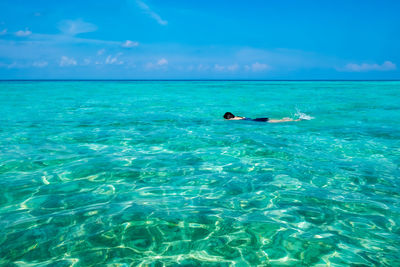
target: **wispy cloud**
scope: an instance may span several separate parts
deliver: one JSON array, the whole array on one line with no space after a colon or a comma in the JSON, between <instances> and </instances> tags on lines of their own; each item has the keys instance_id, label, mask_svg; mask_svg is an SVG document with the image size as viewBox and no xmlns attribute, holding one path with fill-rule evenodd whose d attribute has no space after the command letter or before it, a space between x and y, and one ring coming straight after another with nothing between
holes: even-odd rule
<instances>
[{"instance_id":1,"label":"wispy cloud","mask_svg":"<svg viewBox=\"0 0 400 267\"><path fill-rule=\"evenodd\" d=\"M168 60L164 58L159 59L156 63L154 63L150 62L145 65L145 69L149 70L152 69L158 69L163 68L161 69L166 69L166 67L168 64Z\"/></svg>"},{"instance_id":2,"label":"wispy cloud","mask_svg":"<svg viewBox=\"0 0 400 267\"><path fill-rule=\"evenodd\" d=\"M60 62L59 66L60 65L62 67L69 66L73 66L77 65L77 61L73 58L70 58L66 56L62 56Z\"/></svg>"},{"instance_id":3,"label":"wispy cloud","mask_svg":"<svg viewBox=\"0 0 400 267\"><path fill-rule=\"evenodd\" d=\"M151 9L149 6L142 1L141 0L137 0L136 2L139 7L147 14L152 18L157 21L160 25L167 25L168 23L168 21L162 19L159 14L158 14L152 10Z\"/></svg>"},{"instance_id":4,"label":"wispy cloud","mask_svg":"<svg viewBox=\"0 0 400 267\"><path fill-rule=\"evenodd\" d=\"M248 72L250 70L254 72L259 72L263 71L268 70L271 68L269 65L257 62L254 63L250 65L246 65L245 68Z\"/></svg>"},{"instance_id":5,"label":"wispy cloud","mask_svg":"<svg viewBox=\"0 0 400 267\"><path fill-rule=\"evenodd\" d=\"M239 69L239 65L237 64L232 64L234 65L227 66L227 70L230 71L235 71Z\"/></svg>"},{"instance_id":6,"label":"wispy cloud","mask_svg":"<svg viewBox=\"0 0 400 267\"><path fill-rule=\"evenodd\" d=\"M104 54L106 50L105 49L101 49L97 51L97 55L99 56Z\"/></svg>"},{"instance_id":7,"label":"wispy cloud","mask_svg":"<svg viewBox=\"0 0 400 267\"><path fill-rule=\"evenodd\" d=\"M111 55L107 56L107 57L105 61L105 64L111 65L112 64L121 65L125 63L117 58L123 54L121 53L116 54L118 55L112 56Z\"/></svg>"},{"instance_id":8,"label":"wispy cloud","mask_svg":"<svg viewBox=\"0 0 400 267\"><path fill-rule=\"evenodd\" d=\"M135 41L127 40L120 46L127 48L131 48L134 47L139 46L139 42Z\"/></svg>"},{"instance_id":9,"label":"wispy cloud","mask_svg":"<svg viewBox=\"0 0 400 267\"><path fill-rule=\"evenodd\" d=\"M4 30L0 31L0 36L3 35L7 34L7 29L2 29Z\"/></svg>"},{"instance_id":10,"label":"wispy cloud","mask_svg":"<svg viewBox=\"0 0 400 267\"><path fill-rule=\"evenodd\" d=\"M197 66L197 70L202 71L206 71L210 69L210 66L208 65L200 64Z\"/></svg>"},{"instance_id":11,"label":"wispy cloud","mask_svg":"<svg viewBox=\"0 0 400 267\"><path fill-rule=\"evenodd\" d=\"M7 66L8 69L21 68L27 67L24 65L16 63L18 62L14 62L8 65Z\"/></svg>"},{"instance_id":12,"label":"wispy cloud","mask_svg":"<svg viewBox=\"0 0 400 267\"><path fill-rule=\"evenodd\" d=\"M61 32L67 35L69 35L73 36L82 33L92 32L97 30L97 26L91 23L86 22L81 19L76 19L78 20L65 20L60 22L58 27Z\"/></svg>"},{"instance_id":13,"label":"wispy cloud","mask_svg":"<svg viewBox=\"0 0 400 267\"><path fill-rule=\"evenodd\" d=\"M35 62L31 65L38 68L42 68L47 66L48 64L48 62L46 61L37 61Z\"/></svg>"},{"instance_id":14,"label":"wispy cloud","mask_svg":"<svg viewBox=\"0 0 400 267\"><path fill-rule=\"evenodd\" d=\"M214 66L214 70L219 71L224 71L225 70L225 66L222 66L218 64L215 64Z\"/></svg>"},{"instance_id":15,"label":"wispy cloud","mask_svg":"<svg viewBox=\"0 0 400 267\"><path fill-rule=\"evenodd\" d=\"M164 65L168 64L168 62L165 58L161 58L163 59L158 60L157 65L161 66Z\"/></svg>"},{"instance_id":16,"label":"wispy cloud","mask_svg":"<svg viewBox=\"0 0 400 267\"><path fill-rule=\"evenodd\" d=\"M13 68L18 67L27 60L29 61L28 67L37 67L32 65L32 62L36 62L39 57L42 61L53 62L55 58L58 58L56 64L61 67L77 65L80 64L77 59L65 57L65 45L72 47L79 47L79 49L75 49L75 56L79 56L82 58L86 58L93 53L98 56L104 55L109 50L120 49L121 43L120 41L115 41L91 39L79 38L79 37L62 34L43 34L33 33L26 37L20 37L13 39L0 38L0 57L3 61L3 63L16 61L18 66L14 65ZM96 59L92 59L92 63L96 61ZM80 44L85 44L85 46L80 46ZM9 63L5 65L8 67ZM75 60L76 64L73 63ZM104 57L102 62L104 62Z\"/></svg>"},{"instance_id":17,"label":"wispy cloud","mask_svg":"<svg viewBox=\"0 0 400 267\"><path fill-rule=\"evenodd\" d=\"M105 40L95 39L81 38L76 36L65 34L36 34L34 33L29 36L29 43L44 44L51 45L64 44L68 43L69 44L77 44L81 43L97 45L113 46L117 47L121 45L121 42L117 41Z\"/></svg>"},{"instance_id":18,"label":"wispy cloud","mask_svg":"<svg viewBox=\"0 0 400 267\"><path fill-rule=\"evenodd\" d=\"M351 63L347 64L344 68L340 68L336 69L339 71L352 72L359 72L378 71L387 71L396 70L396 64L395 64L390 61L386 61L380 65L378 64L370 64L366 63L360 64Z\"/></svg>"},{"instance_id":19,"label":"wispy cloud","mask_svg":"<svg viewBox=\"0 0 400 267\"><path fill-rule=\"evenodd\" d=\"M14 61L10 63L6 63L0 62L0 68L13 69L18 69L29 68L33 66L33 64L31 63L26 62L28 61L24 61L18 60L20 61Z\"/></svg>"},{"instance_id":20,"label":"wispy cloud","mask_svg":"<svg viewBox=\"0 0 400 267\"><path fill-rule=\"evenodd\" d=\"M247 68L245 67L248 71L260 72L273 69L271 67L272 65L274 69L283 69L290 70L310 68L332 68L332 65L337 62L337 59L312 52L300 50L280 48L276 49L259 49L248 47L236 51L235 59L239 62L246 62ZM263 62L269 62L266 64Z\"/></svg>"},{"instance_id":21,"label":"wispy cloud","mask_svg":"<svg viewBox=\"0 0 400 267\"><path fill-rule=\"evenodd\" d=\"M1 63L0 66L1 67L6 67L8 69L23 69L30 68L34 65L31 63L29 63L25 61L13 61L13 62L9 64L5 64Z\"/></svg>"},{"instance_id":22,"label":"wispy cloud","mask_svg":"<svg viewBox=\"0 0 400 267\"><path fill-rule=\"evenodd\" d=\"M83 65L89 65L91 63L91 59L87 58L85 58L83 62Z\"/></svg>"},{"instance_id":23,"label":"wispy cloud","mask_svg":"<svg viewBox=\"0 0 400 267\"><path fill-rule=\"evenodd\" d=\"M236 64L225 66L217 64L214 65L214 70L219 72L224 71L232 71L230 72L237 71L239 69L239 65L235 63Z\"/></svg>"},{"instance_id":24,"label":"wispy cloud","mask_svg":"<svg viewBox=\"0 0 400 267\"><path fill-rule=\"evenodd\" d=\"M24 37L28 36L32 34L32 32L27 29L25 31L21 30L18 31L14 34L19 37Z\"/></svg>"}]
</instances>

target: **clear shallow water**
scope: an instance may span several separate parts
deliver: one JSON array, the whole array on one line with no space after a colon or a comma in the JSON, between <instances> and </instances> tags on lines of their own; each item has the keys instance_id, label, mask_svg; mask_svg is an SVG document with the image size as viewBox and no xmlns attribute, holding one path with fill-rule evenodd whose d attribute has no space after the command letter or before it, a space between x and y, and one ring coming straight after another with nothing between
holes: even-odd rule
<instances>
[{"instance_id":1,"label":"clear shallow water","mask_svg":"<svg viewBox=\"0 0 400 267\"><path fill-rule=\"evenodd\" d=\"M308 266L312 265L399 266L400 260L400 82L0 82L0 265L83 266L113 264L154 266L187 265L226 266L285 265ZM226 110L241 116L279 118L293 115L298 111L313 116L314 120L279 124L238 121L223 121L222 116Z\"/></svg>"}]
</instances>

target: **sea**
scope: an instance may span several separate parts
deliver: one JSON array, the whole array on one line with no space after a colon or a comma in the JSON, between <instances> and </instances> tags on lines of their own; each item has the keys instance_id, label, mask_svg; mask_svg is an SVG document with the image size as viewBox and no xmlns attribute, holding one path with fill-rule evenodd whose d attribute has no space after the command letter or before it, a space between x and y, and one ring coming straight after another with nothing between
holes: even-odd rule
<instances>
[{"instance_id":1,"label":"sea","mask_svg":"<svg viewBox=\"0 0 400 267\"><path fill-rule=\"evenodd\" d=\"M1 81L0 89L0 266L392 266L400 266L400 81ZM304 120L292 122L275 123L248 121L228 121L223 118L225 112L250 118L265 117L276 119L287 117Z\"/></svg>"}]
</instances>

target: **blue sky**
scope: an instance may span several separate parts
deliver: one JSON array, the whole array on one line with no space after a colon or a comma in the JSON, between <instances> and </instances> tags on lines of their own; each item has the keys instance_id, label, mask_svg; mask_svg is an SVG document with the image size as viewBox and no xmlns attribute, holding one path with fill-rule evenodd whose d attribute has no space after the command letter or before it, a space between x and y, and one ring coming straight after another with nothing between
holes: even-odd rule
<instances>
[{"instance_id":1,"label":"blue sky","mask_svg":"<svg viewBox=\"0 0 400 267\"><path fill-rule=\"evenodd\" d=\"M71 0L65 1L43 0L0 0L0 79L400 79L400 1L340 0L303 0L226 1L156 0Z\"/></svg>"}]
</instances>

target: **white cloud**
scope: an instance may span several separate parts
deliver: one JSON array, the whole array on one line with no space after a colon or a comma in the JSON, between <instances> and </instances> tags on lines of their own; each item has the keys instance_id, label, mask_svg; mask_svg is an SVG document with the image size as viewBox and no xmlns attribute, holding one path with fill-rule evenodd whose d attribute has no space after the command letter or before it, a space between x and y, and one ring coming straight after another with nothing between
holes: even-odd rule
<instances>
[{"instance_id":1,"label":"white cloud","mask_svg":"<svg viewBox=\"0 0 400 267\"><path fill-rule=\"evenodd\" d=\"M321 68L330 68L338 62L338 58L334 57L328 57L324 55L306 51L280 48L276 49L258 49L247 47L238 50L235 55L235 62L247 62L247 68L245 65L244 69L248 71L260 72L263 71L278 70L278 69L291 71L300 69ZM267 64L267 66L263 65Z\"/></svg>"},{"instance_id":2,"label":"white cloud","mask_svg":"<svg viewBox=\"0 0 400 267\"><path fill-rule=\"evenodd\" d=\"M237 64L232 64L234 65L227 66L227 70L230 71L235 71L239 69L239 65Z\"/></svg>"},{"instance_id":3,"label":"white cloud","mask_svg":"<svg viewBox=\"0 0 400 267\"><path fill-rule=\"evenodd\" d=\"M47 66L48 64L48 62L46 61L37 61L32 64L34 67L42 68Z\"/></svg>"},{"instance_id":4,"label":"white cloud","mask_svg":"<svg viewBox=\"0 0 400 267\"><path fill-rule=\"evenodd\" d=\"M13 63L6 65L8 64L2 64L2 66L7 67L9 69L16 69L27 68L31 67L31 64L23 63L19 62L15 62L16 61L12 62Z\"/></svg>"},{"instance_id":5,"label":"white cloud","mask_svg":"<svg viewBox=\"0 0 400 267\"><path fill-rule=\"evenodd\" d=\"M396 64L395 64L390 61L385 61L382 65L376 64L369 64L365 63L361 64L350 63L348 64L343 68L336 69L339 71L354 72L358 72L377 71L389 71L397 69Z\"/></svg>"},{"instance_id":6,"label":"white cloud","mask_svg":"<svg viewBox=\"0 0 400 267\"><path fill-rule=\"evenodd\" d=\"M200 63L197 67L198 70L201 71L205 71L210 69L210 66L201 64Z\"/></svg>"},{"instance_id":7,"label":"white cloud","mask_svg":"<svg viewBox=\"0 0 400 267\"><path fill-rule=\"evenodd\" d=\"M135 47L139 45L139 42L135 41L127 40L122 44L122 47L128 48Z\"/></svg>"},{"instance_id":8,"label":"white cloud","mask_svg":"<svg viewBox=\"0 0 400 267\"><path fill-rule=\"evenodd\" d=\"M156 63L154 63L150 62L145 65L145 68L149 70L152 69L158 69L162 68L165 69L168 64L168 61L164 58L159 59Z\"/></svg>"},{"instance_id":9,"label":"white cloud","mask_svg":"<svg viewBox=\"0 0 400 267\"><path fill-rule=\"evenodd\" d=\"M220 66L222 65L215 64L214 69L217 71L224 71L225 70L225 66Z\"/></svg>"},{"instance_id":10,"label":"white cloud","mask_svg":"<svg viewBox=\"0 0 400 267\"><path fill-rule=\"evenodd\" d=\"M157 63L157 65L161 66L164 65L168 64L168 61L164 58L160 59Z\"/></svg>"},{"instance_id":11,"label":"white cloud","mask_svg":"<svg viewBox=\"0 0 400 267\"><path fill-rule=\"evenodd\" d=\"M22 66L15 62L12 63L7 66L7 68L11 69L14 68L18 68L22 67Z\"/></svg>"},{"instance_id":12,"label":"white cloud","mask_svg":"<svg viewBox=\"0 0 400 267\"><path fill-rule=\"evenodd\" d=\"M73 36L82 33L92 32L97 30L97 26L91 23L86 22L81 19L76 19L78 20L65 20L60 22L58 27L60 31L67 35L69 35Z\"/></svg>"},{"instance_id":13,"label":"white cloud","mask_svg":"<svg viewBox=\"0 0 400 267\"><path fill-rule=\"evenodd\" d=\"M15 35L19 37L23 37L28 36L32 34L32 32L27 29L25 31L21 30L16 32Z\"/></svg>"},{"instance_id":14,"label":"white cloud","mask_svg":"<svg viewBox=\"0 0 400 267\"><path fill-rule=\"evenodd\" d=\"M117 62L117 57L113 57L109 55L106 59L105 63L108 64L113 64Z\"/></svg>"},{"instance_id":15,"label":"white cloud","mask_svg":"<svg viewBox=\"0 0 400 267\"><path fill-rule=\"evenodd\" d=\"M157 21L160 25L167 25L168 23L168 21L162 19L158 14L151 10L149 6L142 1L141 0L137 0L136 2L139 7L152 18Z\"/></svg>"},{"instance_id":16,"label":"white cloud","mask_svg":"<svg viewBox=\"0 0 400 267\"><path fill-rule=\"evenodd\" d=\"M214 65L214 70L217 71L235 71L239 69L239 65L237 64L236 64L225 66L217 64Z\"/></svg>"},{"instance_id":17,"label":"white cloud","mask_svg":"<svg viewBox=\"0 0 400 267\"><path fill-rule=\"evenodd\" d=\"M62 67L67 66L73 66L77 65L77 63L75 59L73 58L69 58L65 56L62 56L60 62L60 64L58 64Z\"/></svg>"},{"instance_id":18,"label":"white cloud","mask_svg":"<svg viewBox=\"0 0 400 267\"><path fill-rule=\"evenodd\" d=\"M110 56L107 56L105 63L106 64L110 65L113 64L120 65L125 63L117 58L121 55L122 55L122 53L118 53L118 54L114 56L108 55Z\"/></svg>"},{"instance_id":19,"label":"white cloud","mask_svg":"<svg viewBox=\"0 0 400 267\"><path fill-rule=\"evenodd\" d=\"M101 49L97 51L97 55L99 56L104 54L106 50L105 49Z\"/></svg>"},{"instance_id":20,"label":"white cloud","mask_svg":"<svg viewBox=\"0 0 400 267\"><path fill-rule=\"evenodd\" d=\"M145 69L154 69L155 67L156 66L152 63L150 62L145 65Z\"/></svg>"},{"instance_id":21,"label":"white cloud","mask_svg":"<svg viewBox=\"0 0 400 267\"><path fill-rule=\"evenodd\" d=\"M3 35L7 34L7 29L2 29L4 30L0 31L0 36Z\"/></svg>"},{"instance_id":22,"label":"white cloud","mask_svg":"<svg viewBox=\"0 0 400 267\"><path fill-rule=\"evenodd\" d=\"M121 46L121 42L117 41L98 39L94 39L82 38L78 36L70 35L62 33L53 34L31 33L29 36L29 42L30 40L29 46L37 45L44 49L43 45L47 46L46 50L47 49L51 49L59 45L72 44L81 44L96 45L95 49L102 47L108 48L112 46L113 47L117 48ZM9 40L10 41L3 40L4 43L8 42L9 46L15 46L14 42L19 40ZM24 32L26 36L27 32L26 31L21 31L17 33L20 35ZM25 42L24 44L28 45L25 41L27 40L20 40L22 42ZM12 34L17 34L16 32Z\"/></svg>"},{"instance_id":23,"label":"white cloud","mask_svg":"<svg viewBox=\"0 0 400 267\"><path fill-rule=\"evenodd\" d=\"M271 68L269 65L257 62L256 62L249 66L249 65L244 66L246 67L244 68L248 71L250 70L254 72L258 72L267 70Z\"/></svg>"},{"instance_id":24,"label":"white cloud","mask_svg":"<svg viewBox=\"0 0 400 267\"><path fill-rule=\"evenodd\" d=\"M85 58L83 62L83 65L89 65L91 62L92 61L88 58Z\"/></svg>"}]
</instances>

